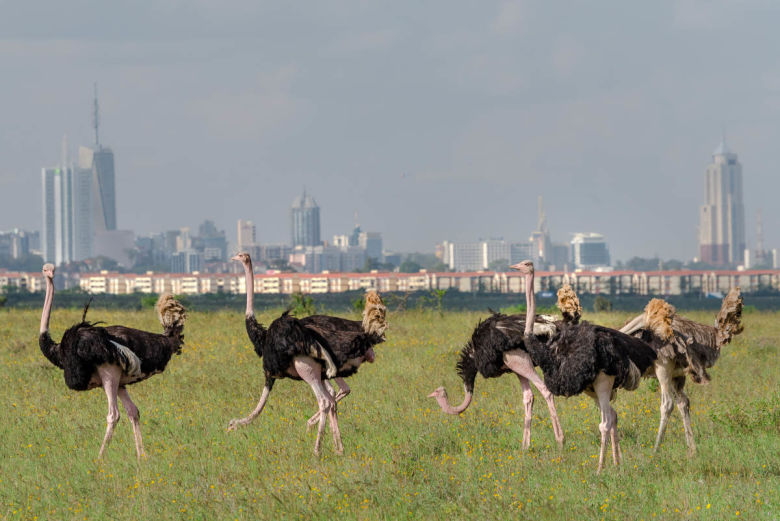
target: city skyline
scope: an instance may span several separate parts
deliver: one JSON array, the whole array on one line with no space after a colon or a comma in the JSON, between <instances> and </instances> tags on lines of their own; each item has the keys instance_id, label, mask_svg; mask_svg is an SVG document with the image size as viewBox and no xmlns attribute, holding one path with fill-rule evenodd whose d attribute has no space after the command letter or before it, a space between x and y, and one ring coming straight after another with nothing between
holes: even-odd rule
<instances>
[{"instance_id":1,"label":"city skyline","mask_svg":"<svg viewBox=\"0 0 780 521\"><path fill-rule=\"evenodd\" d=\"M564 18L555 6L523 2L490 2L474 6L409 5L403 16L376 5L361 9L284 6L273 12L265 6L236 1L229 10L193 5L186 13L142 2L132 8L96 4L93 10L45 2L39 7L52 15L42 22L23 6L14 6L0 22L0 65L16 74L0 87L0 98L8 100L0 149L0 229L40 230L39 167L58 163L58 142L65 131L74 143L91 143L91 82L101 84L102 139L112 144L117 165L117 221L141 235L213 219L233 243L237 218L255 221L259 242L285 242L290 231L282 224L290 199L305 185L322 205L322 237L349 230L356 210L365 229L381 230L387 247L400 251L429 251L441 240L467 241L490 235L524 240L536 223L536 196L545 196L550 234L564 242L576 231L595 231L609 238L612 259L655 256L685 259L697 256L702 174L725 126L729 145L743 161L745 222L748 248L756 248L756 213L763 211L765 248L780 245L780 209L773 203L780 184L775 173L774 143L779 140L780 82L776 72L778 6L754 0L735 7L725 3L665 2L629 7L617 2L591 6L570 6ZM124 19L121 29L106 32L104 20ZM172 215L170 201L182 202Z\"/></svg>"}]
</instances>

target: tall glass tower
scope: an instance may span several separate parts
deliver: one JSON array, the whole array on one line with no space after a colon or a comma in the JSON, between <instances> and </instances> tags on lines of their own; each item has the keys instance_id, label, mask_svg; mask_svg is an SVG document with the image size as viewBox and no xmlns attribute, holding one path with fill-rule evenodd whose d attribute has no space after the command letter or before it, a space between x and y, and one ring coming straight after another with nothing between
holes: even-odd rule
<instances>
[{"instance_id":1,"label":"tall glass tower","mask_svg":"<svg viewBox=\"0 0 780 521\"><path fill-rule=\"evenodd\" d=\"M705 179L705 202L700 211L699 243L701 261L714 265L735 265L743 262L746 243L742 186L742 169L736 154L731 152L723 140L713 154L713 162L707 167Z\"/></svg>"},{"instance_id":2,"label":"tall glass tower","mask_svg":"<svg viewBox=\"0 0 780 521\"><path fill-rule=\"evenodd\" d=\"M315 200L304 191L302 195L294 199L291 209L291 220L292 246L317 246L321 244L320 235L320 210Z\"/></svg>"},{"instance_id":3,"label":"tall glass tower","mask_svg":"<svg viewBox=\"0 0 780 521\"><path fill-rule=\"evenodd\" d=\"M51 262L58 266L73 261L72 229L73 225L72 198L72 171L67 167L63 168L42 168L42 174L43 232L41 240L45 262Z\"/></svg>"}]
</instances>

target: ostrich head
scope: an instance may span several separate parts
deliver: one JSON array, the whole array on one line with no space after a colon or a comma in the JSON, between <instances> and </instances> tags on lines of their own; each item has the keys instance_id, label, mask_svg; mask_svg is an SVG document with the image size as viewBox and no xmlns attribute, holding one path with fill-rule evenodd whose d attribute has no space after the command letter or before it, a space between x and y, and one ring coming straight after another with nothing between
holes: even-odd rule
<instances>
[{"instance_id":1,"label":"ostrich head","mask_svg":"<svg viewBox=\"0 0 780 521\"><path fill-rule=\"evenodd\" d=\"M245 265L252 262L249 253L244 252L241 252L231 257L231 260L240 262Z\"/></svg>"},{"instance_id":2,"label":"ostrich head","mask_svg":"<svg viewBox=\"0 0 780 521\"><path fill-rule=\"evenodd\" d=\"M520 272L525 275L534 273L534 266L532 260L525 260L521 262L510 266L510 269L516 270Z\"/></svg>"},{"instance_id":3,"label":"ostrich head","mask_svg":"<svg viewBox=\"0 0 780 521\"><path fill-rule=\"evenodd\" d=\"M447 394L445 389L443 386L436 389L431 393L428 396L428 398L434 398L438 400L436 401L441 401L442 398L446 403L447 398Z\"/></svg>"},{"instance_id":4,"label":"ostrich head","mask_svg":"<svg viewBox=\"0 0 780 521\"><path fill-rule=\"evenodd\" d=\"M43 275L49 279L53 279L55 271L55 267L52 263L47 263L43 266L42 271Z\"/></svg>"}]
</instances>

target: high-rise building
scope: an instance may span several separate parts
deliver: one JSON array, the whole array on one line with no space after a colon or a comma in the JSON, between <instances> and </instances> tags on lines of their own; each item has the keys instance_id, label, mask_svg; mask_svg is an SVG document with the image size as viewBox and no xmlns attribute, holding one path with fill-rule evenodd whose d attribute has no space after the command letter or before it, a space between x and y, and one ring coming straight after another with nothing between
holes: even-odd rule
<instances>
[{"instance_id":1,"label":"high-rise building","mask_svg":"<svg viewBox=\"0 0 780 521\"><path fill-rule=\"evenodd\" d=\"M742 186L742 169L736 155L727 148L724 139L713 153L713 161L706 169L705 194L705 202L700 211L699 242L701 260L706 263L718 266L723 265L735 265L743 262L746 243Z\"/></svg>"},{"instance_id":2,"label":"high-rise building","mask_svg":"<svg viewBox=\"0 0 780 521\"><path fill-rule=\"evenodd\" d=\"M99 145L95 148L85 147L79 147L79 169L90 171L92 179L93 205L93 215L95 231L108 231L117 229L115 186L114 155L110 148Z\"/></svg>"},{"instance_id":3,"label":"high-rise building","mask_svg":"<svg viewBox=\"0 0 780 521\"><path fill-rule=\"evenodd\" d=\"M381 233L377 232L360 232L358 238L358 242L357 246L364 249L368 258L378 261L382 261L383 242ZM350 246L355 246L354 244L350 244Z\"/></svg>"},{"instance_id":4,"label":"high-rise building","mask_svg":"<svg viewBox=\"0 0 780 521\"><path fill-rule=\"evenodd\" d=\"M237 239L238 249L243 252L248 251L248 248L256 244L256 228L252 221L239 219L237 225Z\"/></svg>"},{"instance_id":5,"label":"high-rise building","mask_svg":"<svg viewBox=\"0 0 780 521\"><path fill-rule=\"evenodd\" d=\"M76 167L74 171L73 182L73 226L74 260L80 260L93 257L94 251L95 221L93 215L94 200L93 195L93 170Z\"/></svg>"},{"instance_id":6,"label":"high-rise building","mask_svg":"<svg viewBox=\"0 0 780 521\"><path fill-rule=\"evenodd\" d=\"M540 195L538 198L538 216L537 229L533 231L529 239L533 246L532 256L530 258L540 267L545 266L551 261L552 255L552 244L543 206L543 199Z\"/></svg>"},{"instance_id":7,"label":"high-rise building","mask_svg":"<svg viewBox=\"0 0 780 521\"><path fill-rule=\"evenodd\" d=\"M0 232L0 258L13 259L17 259L29 255L31 250L31 233L19 229L15 229L10 231Z\"/></svg>"},{"instance_id":8,"label":"high-rise building","mask_svg":"<svg viewBox=\"0 0 780 521\"><path fill-rule=\"evenodd\" d=\"M203 255L200 253L192 249L186 249L175 253L171 257L171 272L176 273L190 273L198 271L201 271L203 263Z\"/></svg>"},{"instance_id":9,"label":"high-rise building","mask_svg":"<svg viewBox=\"0 0 780 521\"><path fill-rule=\"evenodd\" d=\"M203 257L205 261L225 261L227 257L227 242L226 235L224 230L218 230L214 222L206 219L199 227L199 234L196 241L198 251L203 251Z\"/></svg>"},{"instance_id":10,"label":"high-rise building","mask_svg":"<svg viewBox=\"0 0 780 521\"><path fill-rule=\"evenodd\" d=\"M291 220L292 246L317 246L321 244L320 235L320 210L315 200L304 191L302 196L295 198L292 204L291 211Z\"/></svg>"},{"instance_id":11,"label":"high-rise building","mask_svg":"<svg viewBox=\"0 0 780 521\"><path fill-rule=\"evenodd\" d=\"M70 168L42 168L42 186L43 230L42 245L44 261L53 263L58 266L73 261L72 232L73 217L72 206L72 172Z\"/></svg>"},{"instance_id":12,"label":"high-rise building","mask_svg":"<svg viewBox=\"0 0 780 521\"><path fill-rule=\"evenodd\" d=\"M534 247L533 242L510 242L499 239L493 239L474 242L461 242L457 243L445 241L442 245L442 262L454 271L472 271L492 269L498 265L507 266L531 258Z\"/></svg>"},{"instance_id":13,"label":"high-rise building","mask_svg":"<svg viewBox=\"0 0 780 521\"><path fill-rule=\"evenodd\" d=\"M571 241L571 256L575 269L588 269L602 267L606 267L610 265L610 258L607 244L604 236L597 233L576 233Z\"/></svg>"}]
</instances>

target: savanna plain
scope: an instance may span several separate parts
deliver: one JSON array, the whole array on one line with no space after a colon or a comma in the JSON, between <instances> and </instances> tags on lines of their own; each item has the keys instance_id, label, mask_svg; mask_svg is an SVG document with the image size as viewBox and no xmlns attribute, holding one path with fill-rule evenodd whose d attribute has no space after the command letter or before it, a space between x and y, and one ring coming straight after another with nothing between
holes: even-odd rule
<instances>
[{"instance_id":1,"label":"savanna plain","mask_svg":"<svg viewBox=\"0 0 780 521\"><path fill-rule=\"evenodd\" d=\"M61 372L44 358L36 344L40 313L32 310L0 310L0 519L518 519L780 519L780 404L778 351L780 313L748 311L743 316L746 331L725 347L707 385L687 384L698 451L688 458L680 418L676 409L659 454L653 453L660 395L654 380L645 380L635 392L619 392L615 405L625 464L616 470L610 461L601 476L595 473L599 445L598 410L587 396L555 400L567 440L562 451L556 446L545 402L536 394L530 451L521 451L523 408L519 381L511 375L489 380L477 377L474 404L460 417L446 416L427 394L445 384L453 402L462 400L462 385L454 370L458 351L484 313L419 311L389 313L388 341L377 348L376 364L365 364L349 381L353 392L338 405L345 455L334 454L331 435L325 434L322 457L313 456L314 432L306 431L306 420L316 411L316 402L307 384L289 380L277 381L265 410L254 423L228 434L228 420L247 415L258 402L263 383L261 363L246 336L242 312L190 312L185 331L185 349L171 360L166 371L128 389L140 410L147 459L137 463L130 424L124 411L104 461L96 460L105 427L106 399L101 389L77 393L66 388ZM89 318L154 331L161 330L153 311L112 311L92 308ZM54 340L80 318L81 310L54 309L51 330ZM585 319L613 327L622 325L629 313L585 313ZM710 325L714 312L680 312ZM268 324L281 310L260 312L258 319Z\"/></svg>"}]
</instances>

